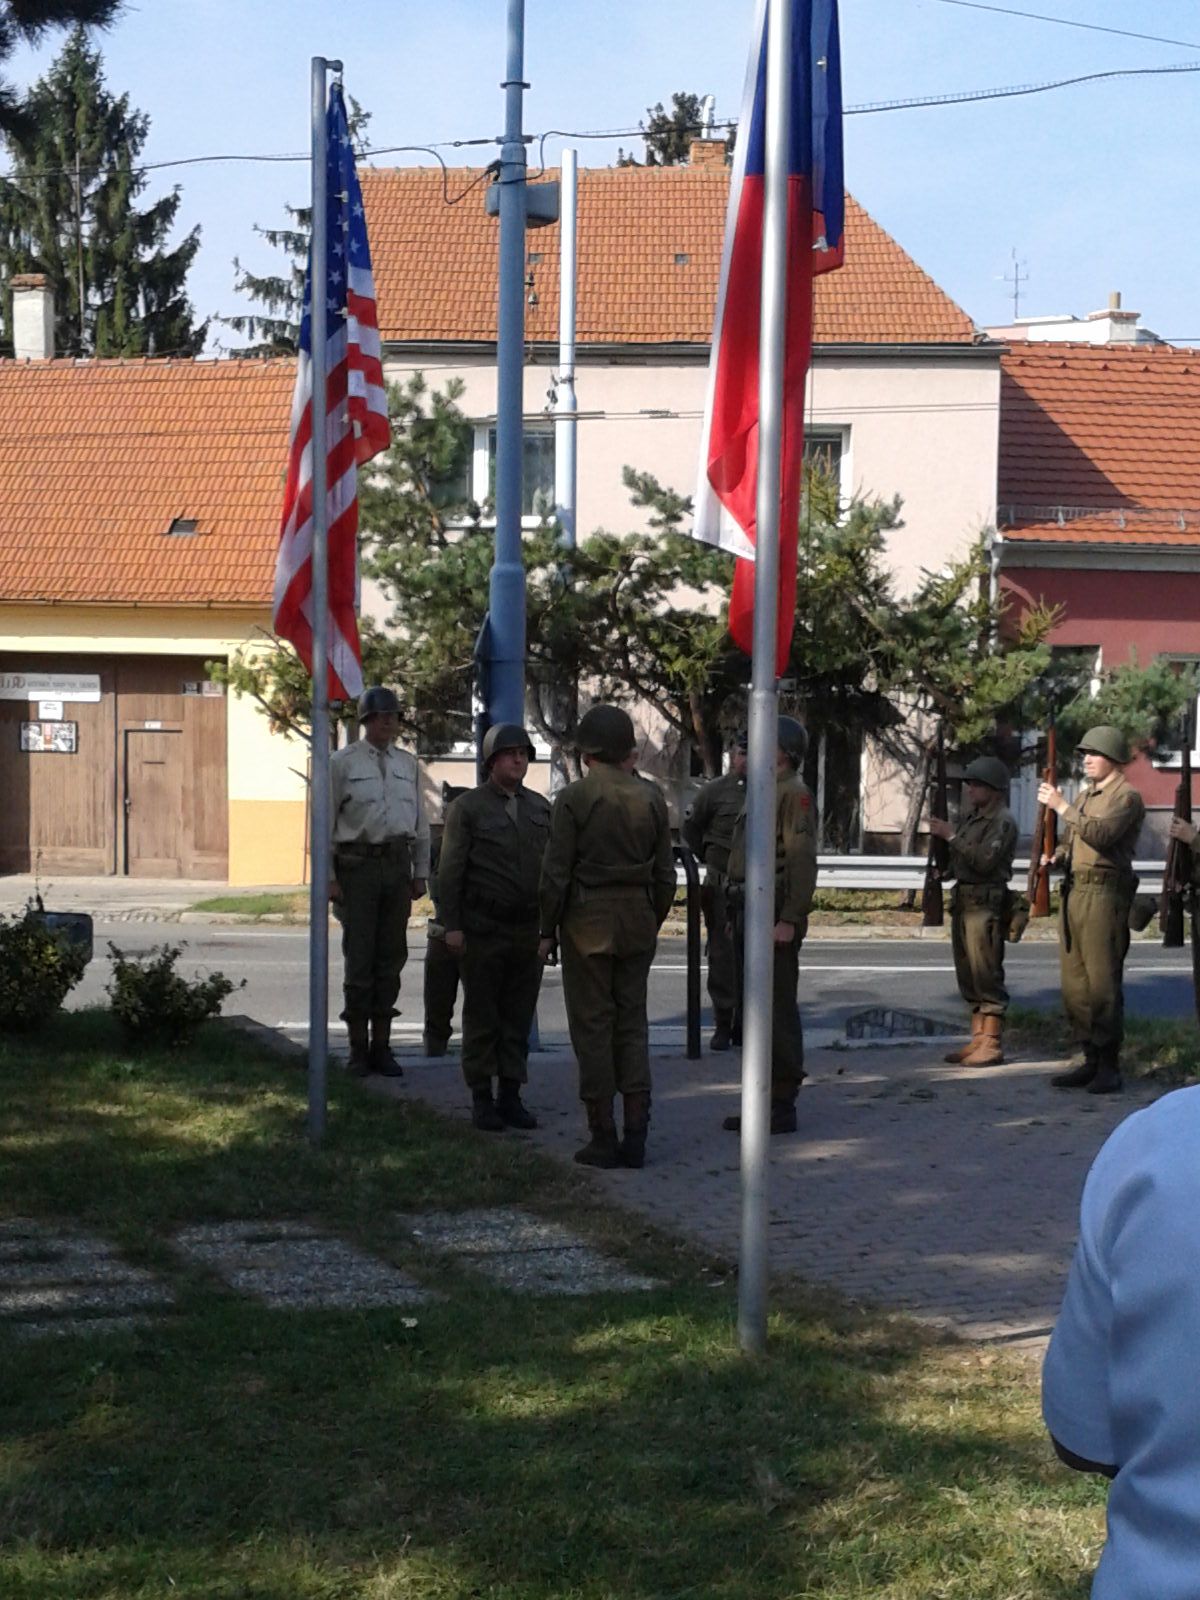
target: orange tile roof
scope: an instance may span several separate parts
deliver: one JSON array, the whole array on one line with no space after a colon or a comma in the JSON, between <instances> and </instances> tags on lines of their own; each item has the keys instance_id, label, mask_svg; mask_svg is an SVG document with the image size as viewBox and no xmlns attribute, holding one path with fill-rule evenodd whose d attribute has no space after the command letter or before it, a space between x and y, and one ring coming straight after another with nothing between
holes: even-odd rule
<instances>
[{"instance_id":1,"label":"orange tile roof","mask_svg":"<svg viewBox=\"0 0 1200 1600\"><path fill-rule=\"evenodd\" d=\"M294 361L98 361L0 362L0 601L265 605L271 597L295 368ZM197 520L195 534L168 536L166 531L175 517Z\"/></svg>"},{"instance_id":2,"label":"orange tile roof","mask_svg":"<svg viewBox=\"0 0 1200 1600\"><path fill-rule=\"evenodd\" d=\"M1006 541L1194 546L1200 543L1200 350L1159 345L1101 346L1048 343L1020 345L1002 358L999 514Z\"/></svg>"},{"instance_id":3,"label":"orange tile roof","mask_svg":"<svg viewBox=\"0 0 1200 1600\"><path fill-rule=\"evenodd\" d=\"M729 181L728 168L703 166L637 167L585 170L579 172L577 337L581 345L681 343L707 346L711 336ZM360 170L371 243L381 334L392 343L496 341L498 222L484 213L484 187L479 169L451 169L444 189L441 169ZM819 343L971 343L977 336L971 321L861 207L848 196L845 267L817 280L814 336ZM533 342L557 341L559 228L555 223L527 236L538 305L528 310L527 338Z\"/></svg>"}]
</instances>

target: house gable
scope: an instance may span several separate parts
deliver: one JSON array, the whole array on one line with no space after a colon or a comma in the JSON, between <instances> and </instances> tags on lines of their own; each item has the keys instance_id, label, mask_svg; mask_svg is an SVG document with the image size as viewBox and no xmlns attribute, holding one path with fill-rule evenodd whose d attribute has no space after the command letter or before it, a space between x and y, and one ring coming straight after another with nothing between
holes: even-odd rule
<instances>
[{"instance_id":1,"label":"house gable","mask_svg":"<svg viewBox=\"0 0 1200 1600\"><path fill-rule=\"evenodd\" d=\"M728 168L704 165L661 168L623 167L579 171L577 337L580 347L694 346L700 355L709 347L719 277L729 182ZM360 173L370 235L381 335L388 345L495 344L497 311L498 223L483 212L484 173L478 169L422 169L365 169ZM852 198L847 197L845 267L816 281L815 340L824 345L972 345L979 337L969 318ZM552 345L558 338L559 228L555 223L527 234L527 261L535 303L527 304L526 339Z\"/></svg>"}]
</instances>

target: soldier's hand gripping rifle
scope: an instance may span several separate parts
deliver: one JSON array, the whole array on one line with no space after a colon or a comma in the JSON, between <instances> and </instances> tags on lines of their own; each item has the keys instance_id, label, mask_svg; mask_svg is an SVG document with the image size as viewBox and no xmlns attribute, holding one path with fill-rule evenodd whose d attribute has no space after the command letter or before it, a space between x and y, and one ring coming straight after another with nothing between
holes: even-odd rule
<instances>
[{"instance_id":1,"label":"soldier's hand gripping rifle","mask_svg":"<svg viewBox=\"0 0 1200 1600\"><path fill-rule=\"evenodd\" d=\"M944 922L944 905L943 880L949 866L949 846L947 841L937 837L931 830L926 871L921 897L922 927L942 926ZM943 727L939 726L937 738L934 779L930 802L931 820L948 821L948 801Z\"/></svg>"},{"instance_id":2,"label":"soldier's hand gripping rifle","mask_svg":"<svg viewBox=\"0 0 1200 1600\"><path fill-rule=\"evenodd\" d=\"M1042 857L1053 858L1057 849L1057 813L1052 806L1042 803L1038 808L1031 844L1031 855L1027 887L1031 918L1050 916L1050 866L1042 863ZM1042 781L1052 785L1056 785L1056 728L1051 722L1047 732L1047 760Z\"/></svg>"},{"instance_id":3,"label":"soldier's hand gripping rifle","mask_svg":"<svg viewBox=\"0 0 1200 1600\"><path fill-rule=\"evenodd\" d=\"M1185 907L1192 913L1193 952L1196 953L1195 894L1192 875L1192 847L1184 840L1172 837L1169 842L1164 872L1159 918L1163 947L1180 949L1185 943L1184 917ZM1191 750L1193 733L1191 716L1186 719L1181 756L1180 781L1176 788L1174 819L1191 824L1192 820L1192 799ZM1200 1007L1200 994L1196 1001Z\"/></svg>"}]
</instances>

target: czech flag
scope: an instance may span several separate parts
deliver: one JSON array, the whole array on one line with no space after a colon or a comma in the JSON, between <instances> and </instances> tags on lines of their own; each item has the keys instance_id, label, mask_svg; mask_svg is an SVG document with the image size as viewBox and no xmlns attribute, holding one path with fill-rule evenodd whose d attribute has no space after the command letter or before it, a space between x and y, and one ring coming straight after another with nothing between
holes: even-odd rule
<instances>
[{"instance_id":1,"label":"czech flag","mask_svg":"<svg viewBox=\"0 0 1200 1600\"><path fill-rule=\"evenodd\" d=\"M757 0L755 31L737 137L715 319L693 536L737 555L729 618L731 636L742 651L752 653L758 445L760 312L763 237L768 0ZM789 114L787 327L784 387L778 621L776 672L782 674L789 655L795 613L797 551L803 459L803 419L806 378L811 358L814 277L842 265L844 212L841 90L837 0L788 0L792 8L792 103Z\"/></svg>"}]
</instances>

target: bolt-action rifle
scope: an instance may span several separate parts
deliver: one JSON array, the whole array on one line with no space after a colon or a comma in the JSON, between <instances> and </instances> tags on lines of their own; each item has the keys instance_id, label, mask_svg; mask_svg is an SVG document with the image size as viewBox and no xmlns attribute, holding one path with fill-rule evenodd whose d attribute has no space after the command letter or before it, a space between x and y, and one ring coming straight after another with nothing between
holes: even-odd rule
<instances>
[{"instance_id":1,"label":"bolt-action rifle","mask_svg":"<svg viewBox=\"0 0 1200 1600\"><path fill-rule=\"evenodd\" d=\"M944 922L944 904L943 881L949 866L949 842L936 837L931 831L925 878L921 895L922 927L942 926ZM948 800L943 727L939 725L937 739L934 776L930 802L930 820L948 820Z\"/></svg>"},{"instance_id":2,"label":"bolt-action rifle","mask_svg":"<svg viewBox=\"0 0 1200 1600\"><path fill-rule=\"evenodd\" d=\"M1057 848L1057 814L1053 807L1043 804L1038 807L1031 844L1031 855L1027 888L1031 918L1050 916L1050 867L1042 865L1041 856L1053 858ZM1056 784L1056 727L1051 721L1047 733L1046 767L1043 772L1043 782Z\"/></svg>"},{"instance_id":3,"label":"bolt-action rifle","mask_svg":"<svg viewBox=\"0 0 1200 1600\"><path fill-rule=\"evenodd\" d=\"M1168 845L1159 915L1159 922L1164 948L1181 948L1185 942L1184 908L1191 912L1194 953L1196 938L1195 915L1195 892L1193 884L1191 847L1183 841L1171 838ZM1174 818L1191 823L1192 819L1192 790L1191 759L1192 727L1190 716L1186 724L1181 757L1180 780L1175 793Z\"/></svg>"}]
</instances>

